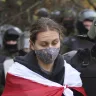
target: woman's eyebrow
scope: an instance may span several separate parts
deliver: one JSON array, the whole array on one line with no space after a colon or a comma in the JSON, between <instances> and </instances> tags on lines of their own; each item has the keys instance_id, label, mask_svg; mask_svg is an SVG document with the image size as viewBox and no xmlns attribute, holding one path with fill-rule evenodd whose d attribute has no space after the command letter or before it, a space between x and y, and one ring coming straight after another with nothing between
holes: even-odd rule
<instances>
[{"instance_id":1,"label":"woman's eyebrow","mask_svg":"<svg viewBox=\"0 0 96 96\"><path fill-rule=\"evenodd\" d=\"M46 40L42 40L39 42L49 42ZM59 38L54 38L56 39L52 40L53 41L59 40Z\"/></svg>"},{"instance_id":2,"label":"woman's eyebrow","mask_svg":"<svg viewBox=\"0 0 96 96\"><path fill-rule=\"evenodd\" d=\"M58 41L60 39L57 38L52 41Z\"/></svg>"}]
</instances>

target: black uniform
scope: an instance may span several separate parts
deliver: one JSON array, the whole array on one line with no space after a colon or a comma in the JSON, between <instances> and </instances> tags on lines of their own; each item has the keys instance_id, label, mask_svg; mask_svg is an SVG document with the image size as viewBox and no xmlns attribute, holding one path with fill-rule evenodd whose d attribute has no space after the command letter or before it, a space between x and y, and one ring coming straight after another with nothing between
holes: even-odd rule
<instances>
[{"instance_id":1,"label":"black uniform","mask_svg":"<svg viewBox=\"0 0 96 96\"><path fill-rule=\"evenodd\" d=\"M92 46L91 52L89 49L84 49L76 51L77 50L71 51L63 55L65 60L69 63L76 69L81 72L81 78L83 83L83 87L84 87L87 94L87 96L95 96L96 94L96 44L93 48Z\"/></svg>"},{"instance_id":2,"label":"black uniform","mask_svg":"<svg viewBox=\"0 0 96 96\"><path fill-rule=\"evenodd\" d=\"M95 43L94 41L89 40L89 38L85 35L76 35L78 36L73 36L64 38L61 49L61 54L63 54L70 51L75 50L87 48L90 50ZM65 48L66 48L66 49L65 50Z\"/></svg>"}]
</instances>

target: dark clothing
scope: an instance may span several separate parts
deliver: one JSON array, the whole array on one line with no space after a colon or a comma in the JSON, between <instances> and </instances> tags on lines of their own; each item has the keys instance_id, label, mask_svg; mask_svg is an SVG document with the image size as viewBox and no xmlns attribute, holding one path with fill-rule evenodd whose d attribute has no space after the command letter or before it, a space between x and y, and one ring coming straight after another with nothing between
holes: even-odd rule
<instances>
[{"instance_id":1,"label":"dark clothing","mask_svg":"<svg viewBox=\"0 0 96 96\"><path fill-rule=\"evenodd\" d=\"M0 56L0 96L1 96L5 82L4 70L3 65L4 60L5 62L6 56Z\"/></svg>"},{"instance_id":2,"label":"dark clothing","mask_svg":"<svg viewBox=\"0 0 96 96\"><path fill-rule=\"evenodd\" d=\"M19 51L19 56L23 56L27 54L27 52L26 52L22 49L20 50Z\"/></svg>"},{"instance_id":3,"label":"dark clothing","mask_svg":"<svg viewBox=\"0 0 96 96\"><path fill-rule=\"evenodd\" d=\"M71 52L65 53L67 54L63 55L65 60L69 63L76 69L80 72L81 72L81 78L83 83L83 87L84 87L87 94L87 96L96 96L96 58L92 57L91 52L90 54L90 50L86 49L81 49L83 50L80 50L76 52L74 50L74 54Z\"/></svg>"},{"instance_id":4,"label":"dark clothing","mask_svg":"<svg viewBox=\"0 0 96 96\"><path fill-rule=\"evenodd\" d=\"M8 50L2 49L0 51L0 55L5 56L8 58L15 58L13 57L18 56L19 52L18 54L18 50L13 53L9 52Z\"/></svg>"},{"instance_id":5,"label":"dark clothing","mask_svg":"<svg viewBox=\"0 0 96 96\"><path fill-rule=\"evenodd\" d=\"M5 60L12 58L13 58L18 55L18 52L17 52L13 54L12 54L7 51L3 49L1 49L0 52L0 96L1 96L3 90L5 85L5 79L4 66L3 64Z\"/></svg>"},{"instance_id":6,"label":"dark clothing","mask_svg":"<svg viewBox=\"0 0 96 96\"><path fill-rule=\"evenodd\" d=\"M82 49L86 48L91 49L92 47L95 43L93 41L89 40L88 39L85 35L79 35L77 36L73 36L64 38L61 49L61 54L63 54L70 51L75 50ZM65 49L66 47L66 51Z\"/></svg>"},{"instance_id":7,"label":"dark clothing","mask_svg":"<svg viewBox=\"0 0 96 96\"><path fill-rule=\"evenodd\" d=\"M38 63L34 52L29 52L27 55L23 56L18 56L20 57L17 56L14 60L14 61L19 63L25 66L31 70L37 73L46 78L50 80L58 83L62 85L63 85L64 79L64 73L65 75L64 71L65 73L64 61L63 57L60 55L58 56L54 63L54 66L52 72L49 74L45 73L47 72L42 71ZM73 89L74 95L75 96L84 96L82 94L74 90Z\"/></svg>"}]
</instances>

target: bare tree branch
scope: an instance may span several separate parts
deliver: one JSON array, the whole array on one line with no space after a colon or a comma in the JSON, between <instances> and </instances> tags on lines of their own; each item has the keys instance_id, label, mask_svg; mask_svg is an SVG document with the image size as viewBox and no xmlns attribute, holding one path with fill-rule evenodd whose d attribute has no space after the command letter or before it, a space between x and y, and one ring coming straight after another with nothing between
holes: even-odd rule
<instances>
[{"instance_id":1,"label":"bare tree branch","mask_svg":"<svg viewBox=\"0 0 96 96\"><path fill-rule=\"evenodd\" d=\"M90 5L93 6L94 10L96 10L96 6L92 0L87 0Z\"/></svg>"},{"instance_id":2,"label":"bare tree branch","mask_svg":"<svg viewBox=\"0 0 96 96\"><path fill-rule=\"evenodd\" d=\"M74 1L76 0L71 0L75 5L83 9L84 7L76 2L78 0Z\"/></svg>"},{"instance_id":3,"label":"bare tree branch","mask_svg":"<svg viewBox=\"0 0 96 96\"><path fill-rule=\"evenodd\" d=\"M31 24L30 12L30 10L27 10L28 22Z\"/></svg>"},{"instance_id":4,"label":"bare tree branch","mask_svg":"<svg viewBox=\"0 0 96 96\"><path fill-rule=\"evenodd\" d=\"M18 14L11 17L9 18L11 19L8 19L4 20L1 24L0 22L0 26L9 21L11 22L12 21L17 17L23 14L23 13L28 11L29 10L30 10L38 5L42 3L42 1L39 1L37 2L33 5L28 8L24 11L19 13Z\"/></svg>"}]
</instances>

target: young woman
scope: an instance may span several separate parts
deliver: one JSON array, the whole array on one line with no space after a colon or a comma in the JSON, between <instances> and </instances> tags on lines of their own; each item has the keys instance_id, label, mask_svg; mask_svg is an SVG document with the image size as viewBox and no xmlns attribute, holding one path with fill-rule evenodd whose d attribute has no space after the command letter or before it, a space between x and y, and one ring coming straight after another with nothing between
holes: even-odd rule
<instances>
[{"instance_id":1,"label":"young woman","mask_svg":"<svg viewBox=\"0 0 96 96\"><path fill-rule=\"evenodd\" d=\"M82 82L80 78L80 73L77 71L64 61L63 57L59 54L60 46L60 41L62 37L61 36L62 32L60 27L57 23L52 20L51 19L42 17L33 24L31 28L30 35L30 49L33 50L26 55L22 57L16 57L14 61L16 62L12 65L7 74L6 80L6 84L5 89L2 95L3 96L45 96L86 96L86 95L82 87Z\"/></svg>"}]
</instances>

